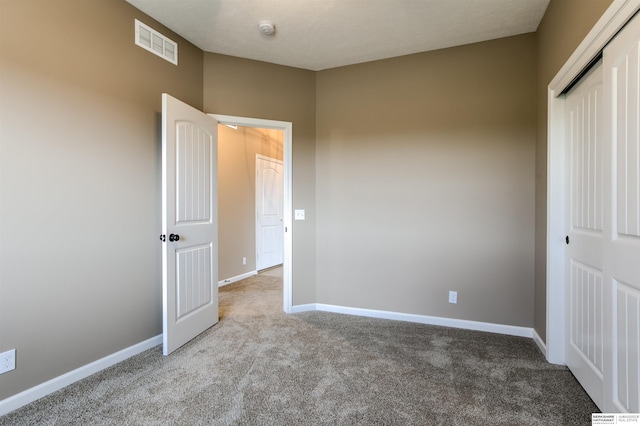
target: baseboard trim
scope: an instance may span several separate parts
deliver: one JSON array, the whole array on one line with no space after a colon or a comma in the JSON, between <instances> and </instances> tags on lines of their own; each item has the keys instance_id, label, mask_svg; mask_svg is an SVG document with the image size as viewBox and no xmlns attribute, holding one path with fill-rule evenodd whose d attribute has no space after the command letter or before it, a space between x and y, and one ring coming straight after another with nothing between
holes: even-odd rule
<instances>
[{"instance_id":1,"label":"baseboard trim","mask_svg":"<svg viewBox=\"0 0 640 426\"><path fill-rule=\"evenodd\" d=\"M547 358L547 350L545 342L543 340L538 334L534 328L533 330L533 339L537 346L541 352L545 357L546 360Z\"/></svg>"},{"instance_id":2,"label":"baseboard trim","mask_svg":"<svg viewBox=\"0 0 640 426\"><path fill-rule=\"evenodd\" d=\"M0 401L0 416L4 415L74 383L109 367L156 346L162 344L162 334L154 337L124 349L69 372L36 386Z\"/></svg>"},{"instance_id":3,"label":"baseboard trim","mask_svg":"<svg viewBox=\"0 0 640 426\"><path fill-rule=\"evenodd\" d=\"M222 280L218 282L218 287L220 287L239 281L255 275L257 275L257 271L254 270L246 273L229 278Z\"/></svg>"},{"instance_id":4,"label":"baseboard trim","mask_svg":"<svg viewBox=\"0 0 640 426\"><path fill-rule=\"evenodd\" d=\"M291 312L292 314L311 311L320 310L317 308L317 304L312 304L296 305L291 307Z\"/></svg>"},{"instance_id":5,"label":"baseboard trim","mask_svg":"<svg viewBox=\"0 0 640 426\"><path fill-rule=\"evenodd\" d=\"M310 311L321 311L360 316L384 319L404 321L431 325L435 325L463 329L532 338L534 337L534 332L533 328L466 320L394 312L368 309L356 308L316 303L316 304L297 305L292 307L291 313L298 313Z\"/></svg>"}]
</instances>

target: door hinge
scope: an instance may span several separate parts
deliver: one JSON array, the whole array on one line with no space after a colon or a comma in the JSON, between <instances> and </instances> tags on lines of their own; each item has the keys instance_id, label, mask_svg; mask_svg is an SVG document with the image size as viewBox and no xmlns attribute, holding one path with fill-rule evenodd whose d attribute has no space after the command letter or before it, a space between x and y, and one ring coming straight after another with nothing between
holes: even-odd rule
<instances>
[{"instance_id":1,"label":"door hinge","mask_svg":"<svg viewBox=\"0 0 640 426\"><path fill-rule=\"evenodd\" d=\"M161 234L160 236L160 240L163 242L166 242L166 236L165 234Z\"/></svg>"}]
</instances>

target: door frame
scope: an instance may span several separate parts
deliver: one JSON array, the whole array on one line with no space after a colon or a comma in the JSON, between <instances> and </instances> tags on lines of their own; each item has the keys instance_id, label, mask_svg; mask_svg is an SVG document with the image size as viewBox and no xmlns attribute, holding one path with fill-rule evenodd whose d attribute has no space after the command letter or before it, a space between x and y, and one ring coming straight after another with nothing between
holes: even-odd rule
<instances>
[{"instance_id":1,"label":"door frame","mask_svg":"<svg viewBox=\"0 0 640 426\"><path fill-rule=\"evenodd\" d=\"M565 112L565 97L563 93L580 75L583 70L597 57L607 44L617 33L640 9L640 0L614 0L609 7L556 75L548 86L547 163L547 218L546 241L546 345L539 341L548 361L557 364L566 364L564 347L565 341L565 234L565 130L564 126Z\"/></svg>"},{"instance_id":2,"label":"door frame","mask_svg":"<svg viewBox=\"0 0 640 426\"><path fill-rule=\"evenodd\" d=\"M292 122L281 121L234 116L215 114L207 114L218 120L219 124L248 127L277 129L283 131L283 171L284 177L283 205L284 237L283 268L283 309L285 313L292 313L292 244L292 195Z\"/></svg>"}]
</instances>

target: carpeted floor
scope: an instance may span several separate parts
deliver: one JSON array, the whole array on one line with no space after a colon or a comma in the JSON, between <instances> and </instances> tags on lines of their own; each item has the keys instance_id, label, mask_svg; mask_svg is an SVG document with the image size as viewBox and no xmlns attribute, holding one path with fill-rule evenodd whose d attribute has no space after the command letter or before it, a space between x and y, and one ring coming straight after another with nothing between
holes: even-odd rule
<instances>
[{"instance_id":1,"label":"carpeted floor","mask_svg":"<svg viewBox=\"0 0 640 426\"><path fill-rule=\"evenodd\" d=\"M0 418L1 425L411 425L591 425L590 414L598 410L566 368L548 364L531 339L440 327L319 312L288 315L282 313L282 285L278 269L220 288L220 323L168 357L162 357L160 346L152 349Z\"/></svg>"}]
</instances>

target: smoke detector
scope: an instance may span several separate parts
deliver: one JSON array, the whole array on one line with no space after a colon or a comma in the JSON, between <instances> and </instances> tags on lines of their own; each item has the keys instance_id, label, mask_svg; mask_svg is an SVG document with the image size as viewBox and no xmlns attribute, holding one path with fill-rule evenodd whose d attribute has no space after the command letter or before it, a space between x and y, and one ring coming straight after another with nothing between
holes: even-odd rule
<instances>
[{"instance_id":1,"label":"smoke detector","mask_svg":"<svg viewBox=\"0 0 640 426\"><path fill-rule=\"evenodd\" d=\"M259 22L259 30L262 34L267 35L269 36L274 34L275 32L275 27L274 25L271 21L265 20Z\"/></svg>"}]
</instances>

